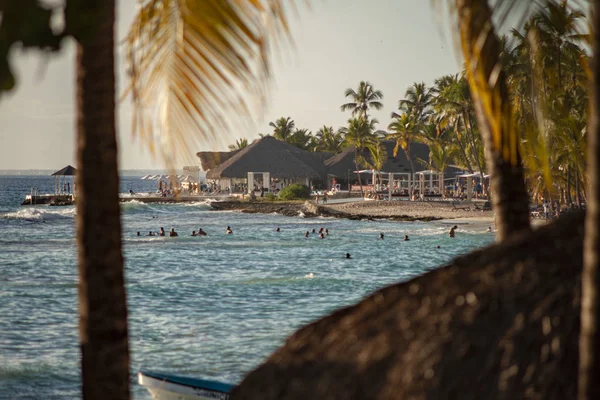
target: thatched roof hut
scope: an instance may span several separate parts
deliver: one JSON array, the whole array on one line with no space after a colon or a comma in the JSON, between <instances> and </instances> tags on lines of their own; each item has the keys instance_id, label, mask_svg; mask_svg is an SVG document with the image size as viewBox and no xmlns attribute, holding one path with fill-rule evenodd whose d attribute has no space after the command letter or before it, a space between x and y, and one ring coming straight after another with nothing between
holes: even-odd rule
<instances>
[{"instance_id":1,"label":"thatched roof hut","mask_svg":"<svg viewBox=\"0 0 600 400\"><path fill-rule=\"evenodd\" d=\"M354 147L352 146L338 154L325 161L325 164L329 175L344 178L348 175L348 171L353 172L356 168L354 157ZM381 171L397 173L403 172L410 173L411 167L404 151L400 148L395 158L393 154L393 150L395 145L395 141L382 141L387 153L387 160ZM425 169L417 160L419 159L428 160L429 156L429 149L427 145L420 143L411 143L410 148L415 172ZM364 151L364 157L369 159L368 151Z\"/></svg>"},{"instance_id":2,"label":"thatched roof hut","mask_svg":"<svg viewBox=\"0 0 600 400\"><path fill-rule=\"evenodd\" d=\"M235 151L223 152L199 152L196 154L200 161L203 171L207 171L215 168L232 157L241 150L233 150Z\"/></svg>"},{"instance_id":3,"label":"thatched roof hut","mask_svg":"<svg viewBox=\"0 0 600 400\"><path fill-rule=\"evenodd\" d=\"M75 176L77 171L73 166L69 165L67 165L67 166L51 174L51 176Z\"/></svg>"},{"instance_id":4,"label":"thatched roof hut","mask_svg":"<svg viewBox=\"0 0 600 400\"><path fill-rule=\"evenodd\" d=\"M207 179L238 178L246 178L248 172L269 172L273 178L297 178L324 179L326 175L325 167L322 161L322 155L305 151L285 142L275 139L269 135L254 142L214 168L209 170L207 174Z\"/></svg>"},{"instance_id":5,"label":"thatched roof hut","mask_svg":"<svg viewBox=\"0 0 600 400\"><path fill-rule=\"evenodd\" d=\"M534 231L455 259L451 264L406 282L381 289L355 305L338 311L299 330L262 365L248 375L233 392L232 399L552 399L576 399L578 364L578 345L582 259L583 215L575 215Z\"/></svg>"}]
</instances>

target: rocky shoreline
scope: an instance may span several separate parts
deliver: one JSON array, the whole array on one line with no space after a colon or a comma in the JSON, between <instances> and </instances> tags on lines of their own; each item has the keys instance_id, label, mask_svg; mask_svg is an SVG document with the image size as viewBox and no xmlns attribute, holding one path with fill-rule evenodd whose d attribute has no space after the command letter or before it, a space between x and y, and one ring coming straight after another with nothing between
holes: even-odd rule
<instances>
[{"instance_id":1,"label":"rocky shoreline","mask_svg":"<svg viewBox=\"0 0 600 400\"><path fill-rule=\"evenodd\" d=\"M457 208L446 202L436 202L371 201L316 205L313 201L276 202L258 201L254 202L230 200L211 203L212 209L222 211L239 211L247 213L262 213L266 214L275 213L288 216L318 217L319 216L341 218L356 220L365 220L385 219L397 221L433 221L445 219L466 218L477 218L492 219L494 214L490 211L482 211L465 207Z\"/></svg>"}]
</instances>

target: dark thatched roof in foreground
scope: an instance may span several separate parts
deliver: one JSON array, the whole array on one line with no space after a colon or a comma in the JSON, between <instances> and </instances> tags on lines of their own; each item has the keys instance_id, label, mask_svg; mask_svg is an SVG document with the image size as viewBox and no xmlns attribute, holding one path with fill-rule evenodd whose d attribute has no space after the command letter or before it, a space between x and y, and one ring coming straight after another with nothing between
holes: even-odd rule
<instances>
[{"instance_id":1,"label":"dark thatched roof in foreground","mask_svg":"<svg viewBox=\"0 0 600 400\"><path fill-rule=\"evenodd\" d=\"M519 235L502 244L497 244L456 259L451 264L406 282L381 289L356 305L338 311L299 330L262 365L248 375L234 391L232 399L506 399L576 399L583 226L583 215L567 217L527 235Z\"/></svg>"},{"instance_id":2,"label":"dark thatched roof in foreground","mask_svg":"<svg viewBox=\"0 0 600 400\"><path fill-rule=\"evenodd\" d=\"M286 178L301 178L322 179L326 176L325 167L318 155L300 149L270 136L266 136L254 142L240 151L236 154L207 173L207 179L236 178L247 178L247 172L271 172L271 177Z\"/></svg>"},{"instance_id":3,"label":"dark thatched roof in foreground","mask_svg":"<svg viewBox=\"0 0 600 400\"><path fill-rule=\"evenodd\" d=\"M205 171L212 169L226 161L233 156L241 150L233 150L235 151L223 152L199 152L196 154L198 158L199 157L202 169Z\"/></svg>"}]
</instances>

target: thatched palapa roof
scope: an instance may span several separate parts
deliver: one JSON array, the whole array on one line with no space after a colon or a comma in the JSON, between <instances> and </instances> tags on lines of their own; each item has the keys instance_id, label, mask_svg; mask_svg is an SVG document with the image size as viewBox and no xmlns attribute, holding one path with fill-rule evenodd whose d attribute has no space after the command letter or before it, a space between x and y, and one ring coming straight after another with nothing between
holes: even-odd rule
<instances>
[{"instance_id":1,"label":"thatched palapa roof","mask_svg":"<svg viewBox=\"0 0 600 400\"><path fill-rule=\"evenodd\" d=\"M235 151L223 152L199 152L196 154L199 158L203 171L207 171L215 168L239 152L241 150L233 150Z\"/></svg>"},{"instance_id":2,"label":"thatched palapa roof","mask_svg":"<svg viewBox=\"0 0 600 400\"><path fill-rule=\"evenodd\" d=\"M248 375L232 394L232 399L427 399L572 399L577 397L578 347L583 239L583 215L573 215L528 234L518 235L506 241L456 259L450 264L411 280L381 289L354 306L344 308L297 331L262 365Z\"/></svg>"},{"instance_id":3,"label":"thatched palapa roof","mask_svg":"<svg viewBox=\"0 0 600 400\"><path fill-rule=\"evenodd\" d=\"M351 175L356 168L354 157L354 147L352 146L324 162L328 171L328 175L335 176L343 179L347 177L349 170ZM397 173L404 172L411 173L411 167L407 157L403 150L399 149L395 158L393 152L395 141L383 141L381 142L385 147L388 158L381 171ZM410 148L415 171L419 171L425 169L417 160L419 158L427 161L429 157L429 149L427 145L419 143L411 143ZM366 159L371 160L367 150L363 154Z\"/></svg>"},{"instance_id":4,"label":"thatched palapa roof","mask_svg":"<svg viewBox=\"0 0 600 400\"><path fill-rule=\"evenodd\" d=\"M236 178L246 178L248 172L269 172L272 177L283 178L299 178L322 179L326 176L324 165L317 154L304 151L292 145L276 139L269 135L254 142L214 168L209 170L207 174L207 179Z\"/></svg>"},{"instance_id":5,"label":"thatched palapa roof","mask_svg":"<svg viewBox=\"0 0 600 400\"><path fill-rule=\"evenodd\" d=\"M76 168L75 168L70 165L69 165L54 173L50 175L53 176L75 176L77 171Z\"/></svg>"}]
</instances>

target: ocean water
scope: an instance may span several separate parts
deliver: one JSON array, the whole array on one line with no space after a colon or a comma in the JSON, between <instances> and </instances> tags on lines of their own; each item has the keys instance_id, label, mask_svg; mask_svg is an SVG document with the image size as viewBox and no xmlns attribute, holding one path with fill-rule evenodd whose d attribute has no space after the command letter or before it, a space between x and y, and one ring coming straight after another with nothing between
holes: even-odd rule
<instances>
[{"instance_id":1,"label":"ocean water","mask_svg":"<svg viewBox=\"0 0 600 400\"><path fill-rule=\"evenodd\" d=\"M133 201L122 205L126 281L130 321L130 341L132 356L132 388L135 399L150 399L149 394L135 382L135 372L142 368L236 383L281 344L287 336L303 325L340 307L352 304L378 288L413 277L447 262L457 255L491 243L494 237L482 229L461 225L454 240L447 236L448 226L440 223L403 223L387 221L356 221L210 211L210 202L202 201L190 204L145 204ZM74 219L75 207L18 206L33 186L44 192L52 191L53 178L34 176L0 176L0 399L70 399L79 397L79 360L77 326L77 275ZM153 190L152 183L133 177L123 177L122 192ZM162 226L167 230L173 227L181 234L178 238L136 236L136 232L156 231ZM303 232L321 227L328 228L331 234L322 241L314 234L304 239ZM191 231L201 227L208 233L208 237L190 237ZM233 236L224 234L227 224L234 230ZM401 241L405 233L412 239L408 242ZM343 258L347 252L352 253L351 261ZM379 232L385 232L385 240L379 240Z\"/></svg>"}]
</instances>

